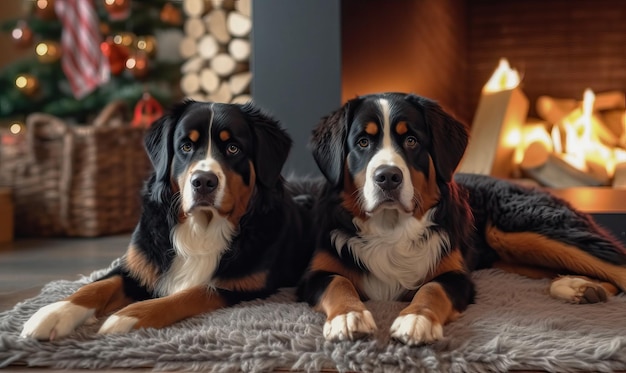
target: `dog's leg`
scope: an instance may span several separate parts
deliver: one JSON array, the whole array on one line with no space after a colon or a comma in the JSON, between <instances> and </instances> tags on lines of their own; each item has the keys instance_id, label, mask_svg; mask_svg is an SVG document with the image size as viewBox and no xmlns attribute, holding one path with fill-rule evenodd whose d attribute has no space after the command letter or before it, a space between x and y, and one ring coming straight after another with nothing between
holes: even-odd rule
<instances>
[{"instance_id":1,"label":"dog's leg","mask_svg":"<svg viewBox=\"0 0 626 373\"><path fill-rule=\"evenodd\" d=\"M353 340L371 335L378 329L371 314L361 300L357 289L360 279L359 275L345 268L338 258L327 252L322 251L315 254L311 264L311 271L298 290L300 298L308 302L315 310L323 312L327 318L323 328L324 337L330 341Z\"/></svg>"},{"instance_id":2,"label":"dog's leg","mask_svg":"<svg viewBox=\"0 0 626 373\"><path fill-rule=\"evenodd\" d=\"M147 300L131 304L107 318L98 333L102 334L123 333L140 328L162 328L184 319L225 307L229 304L218 292L204 285L199 285L164 297Z\"/></svg>"},{"instance_id":3,"label":"dog's leg","mask_svg":"<svg viewBox=\"0 0 626 373\"><path fill-rule=\"evenodd\" d=\"M552 278L553 280L550 287L550 294L555 298L564 300L573 303L592 303L603 302L607 300L608 296L615 296L618 292L617 287L610 283L591 279L584 276L560 276L554 270L500 261L493 263L493 267L509 272L519 274L533 279Z\"/></svg>"},{"instance_id":4,"label":"dog's leg","mask_svg":"<svg viewBox=\"0 0 626 373\"><path fill-rule=\"evenodd\" d=\"M343 340L353 340L366 337L372 334L376 331L376 325L371 314L367 309L361 300L353 284L346 278L342 276L336 275L331 280L321 297L317 309L322 311L326 314L327 318L323 328L323 333L325 338L332 341Z\"/></svg>"},{"instance_id":5,"label":"dog's leg","mask_svg":"<svg viewBox=\"0 0 626 373\"><path fill-rule=\"evenodd\" d=\"M617 289L626 290L626 268L600 259L574 246L550 239L537 233L514 233L504 232L494 227L488 227L486 234L487 242L498 254L503 261L517 265L535 266L545 268L556 273L573 274L591 277L591 279L578 276L564 276L552 283L551 293L554 297L576 303L596 302L605 300L607 296L615 294ZM593 279L601 279L615 286L613 287L599 282Z\"/></svg>"},{"instance_id":6,"label":"dog's leg","mask_svg":"<svg viewBox=\"0 0 626 373\"><path fill-rule=\"evenodd\" d=\"M433 273L433 278L418 289L408 306L402 310L391 326L391 337L408 345L416 345L433 342L443 337L443 325L455 319L473 302L475 293L474 286L466 270L462 254L459 250L455 250L442 259L438 266L437 272Z\"/></svg>"},{"instance_id":7,"label":"dog's leg","mask_svg":"<svg viewBox=\"0 0 626 373\"><path fill-rule=\"evenodd\" d=\"M615 296L618 292L617 287L610 283L591 279L584 276L559 276L552 281L550 288L550 294L555 298L564 300L571 303L579 304L605 302L609 296Z\"/></svg>"},{"instance_id":8,"label":"dog's leg","mask_svg":"<svg viewBox=\"0 0 626 373\"><path fill-rule=\"evenodd\" d=\"M24 325L21 336L33 338L40 340L51 340L69 335L74 330L92 319L108 313L129 304L132 300L125 295L123 286L124 278L120 275L116 275L85 285L80 288L73 294L61 301L50 304L39 309Z\"/></svg>"},{"instance_id":9,"label":"dog's leg","mask_svg":"<svg viewBox=\"0 0 626 373\"><path fill-rule=\"evenodd\" d=\"M465 272L447 272L438 276L418 289L409 306L402 310L391 326L391 337L408 345L416 345L433 342L443 337L443 326L447 323L456 319L467 307L473 300L474 293L472 281Z\"/></svg>"}]
</instances>

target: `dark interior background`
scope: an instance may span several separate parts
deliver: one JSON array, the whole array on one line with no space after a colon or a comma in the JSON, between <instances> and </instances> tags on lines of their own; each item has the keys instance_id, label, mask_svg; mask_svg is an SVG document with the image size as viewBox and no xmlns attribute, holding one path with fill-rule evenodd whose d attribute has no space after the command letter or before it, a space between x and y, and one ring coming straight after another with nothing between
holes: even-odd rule
<instances>
[{"instance_id":1,"label":"dark interior background","mask_svg":"<svg viewBox=\"0 0 626 373\"><path fill-rule=\"evenodd\" d=\"M597 93L612 90L626 91L626 0L394 0L310 0L304 1L265 0L253 2L253 98L283 121L296 143L285 170L302 174L316 174L317 170L306 146L312 128L322 116L339 107L344 101L357 95L388 90L412 92L438 100L448 111L470 124L480 96L480 90L503 56L523 75L523 89L531 103L530 115L535 116L535 99L541 95L568 98L581 98L585 88L589 87Z\"/></svg>"}]
</instances>

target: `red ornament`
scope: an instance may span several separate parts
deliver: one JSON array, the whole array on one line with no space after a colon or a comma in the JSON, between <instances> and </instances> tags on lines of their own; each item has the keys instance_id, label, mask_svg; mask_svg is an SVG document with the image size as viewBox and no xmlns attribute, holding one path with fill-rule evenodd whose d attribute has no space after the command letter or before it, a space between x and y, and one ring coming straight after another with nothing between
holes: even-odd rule
<instances>
[{"instance_id":1,"label":"red ornament","mask_svg":"<svg viewBox=\"0 0 626 373\"><path fill-rule=\"evenodd\" d=\"M100 47L102 52L107 58L109 62L111 74L116 75L120 75L124 71L129 54L128 49L125 47L114 43L112 37L108 37L105 41L101 43Z\"/></svg>"},{"instance_id":2,"label":"red ornament","mask_svg":"<svg viewBox=\"0 0 626 373\"><path fill-rule=\"evenodd\" d=\"M163 7L160 13L160 18L162 22L166 23L171 25L178 26L182 24L182 15L180 9L174 5L170 3L166 3Z\"/></svg>"},{"instance_id":3,"label":"red ornament","mask_svg":"<svg viewBox=\"0 0 626 373\"><path fill-rule=\"evenodd\" d=\"M132 127L149 127L156 119L160 118L163 114L163 109L160 103L155 99L148 93L148 92L144 93L142 98L135 106L134 110L134 114L132 122Z\"/></svg>"},{"instance_id":4,"label":"red ornament","mask_svg":"<svg viewBox=\"0 0 626 373\"><path fill-rule=\"evenodd\" d=\"M104 0L105 8L109 15L109 19L117 21L126 19L129 16L131 8L131 0Z\"/></svg>"}]
</instances>

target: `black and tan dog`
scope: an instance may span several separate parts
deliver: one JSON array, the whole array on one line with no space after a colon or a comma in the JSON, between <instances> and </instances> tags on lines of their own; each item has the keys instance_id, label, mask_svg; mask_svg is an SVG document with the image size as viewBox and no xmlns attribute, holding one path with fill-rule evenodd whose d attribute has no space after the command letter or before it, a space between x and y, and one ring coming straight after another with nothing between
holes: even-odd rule
<instances>
[{"instance_id":1,"label":"black and tan dog","mask_svg":"<svg viewBox=\"0 0 626 373\"><path fill-rule=\"evenodd\" d=\"M268 296L280 287L295 286L310 259L313 246L307 235L311 224L309 211L294 201L280 174L292 141L277 122L251 104L239 105L187 101L174 108L170 114L155 122L146 137L145 144L154 169L143 190L143 210L127 251L117 267L102 278L81 288L65 299L41 308L24 324L22 336L45 340L66 336L79 326L94 318L110 315L100 328L99 333L118 333L137 328L162 328L183 319L250 299Z\"/></svg>"},{"instance_id":2,"label":"black and tan dog","mask_svg":"<svg viewBox=\"0 0 626 373\"><path fill-rule=\"evenodd\" d=\"M564 202L538 190L522 188L504 181L476 175L453 175L468 143L468 130L433 101L410 94L386 93L357 97L320 122L314 132L312 142L314 158L328 181L317 206L319 236L315 253L305 280L299 289L299 296L328 316L322 332L328 340L354 339L372 334L377 326L363 300L405 300L411 302L397 317L391 327L391 337L411 346L442 339L442 326L453 320L473 302L475 292L469 272L479 268L496 266L532 276L553 276L550 295L574 303L600 302L626 287L626 250L585 215L574 210Z\"/></svg>"}]
</instances>

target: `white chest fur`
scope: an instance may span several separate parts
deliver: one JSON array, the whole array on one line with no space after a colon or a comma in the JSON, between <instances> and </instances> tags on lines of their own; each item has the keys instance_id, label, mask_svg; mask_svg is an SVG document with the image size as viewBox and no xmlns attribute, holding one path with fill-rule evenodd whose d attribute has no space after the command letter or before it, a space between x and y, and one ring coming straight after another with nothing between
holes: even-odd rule
<instances>
[{"instance_id":1,"label":"white chest fur","mask_svg":"<svg viewBox=\"0 0 626 373\"><path fill-rule=\"evenodd\" d=\"M410 215L402 214L395 210L386 210L369 219L364 221L357 218L353 221L358 230L357 236L350 236L337 230L333 232L332 239L336 249L341 254L342 247L346 244L356 261L361 263L369 270L369 274L365 276L363 284L365 293L370 299L379 300L395 300L406 291L418 288L439 262L444 248L450 244L448 235L428 229L434 225L432 220L435 210L431 208L420 221Z\"/></svg>"},{"instance_id":2,"label":"white chest fur","mask_svg":"<svg viewBox=\"0 0 626 373\"><path fill-rule=\"evenodd\" d=\"M198 214L188 218L185 222L175 227L172 233L172 240L176 255L169 269L164 275L157 285L157 293L161 296L165 296L202 284L211 285L211 279L219 263L221 257L228 248L234 232L234 228L230 222L215 213L209 224L208 223L205 214Z\"/></svg>"}]
</instances>

